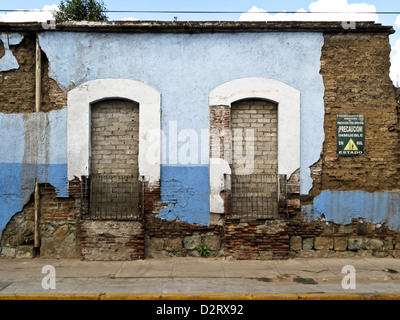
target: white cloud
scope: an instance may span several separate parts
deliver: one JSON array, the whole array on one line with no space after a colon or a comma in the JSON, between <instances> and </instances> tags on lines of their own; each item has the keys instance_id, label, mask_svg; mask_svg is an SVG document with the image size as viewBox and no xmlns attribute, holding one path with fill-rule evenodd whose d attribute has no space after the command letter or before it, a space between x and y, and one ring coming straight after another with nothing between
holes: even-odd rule
<instances>
[{"instance_id":1,"label":"white cloud","mask_svg":"<svg viewBox=\"0 0 400 320\"><path fill-rule=\"evenodd\" d=\"M131 17L125 17L121 19L119 20L121 21L138 21L139 19Z\"/></svg>"},{"instance_id":2,"label":"white cloud","mask_svg":"<svg viewBox=\"0 0 400 320\"><path fill-rule=\"evenodd\" d=\"M395 22L396 26L400 27L400 15L398 16L397 17Z\"/></svg>"},{"instance_id":3,"label":"white cloud","mask_svg":"<svg viewBox=\"0 0 400 320\"><path fill-rule=\"evenodd\" d=\"M240 16L239 21L371 21L378 22L378 17L375 6L363 3L348 4L348 0L338 0L334 1L330 0L318 0L311 3L308 8L313 13L309 14L303 7L295 12L297 13L289 13L283 12L275 14L271 14L264 10L255 6L252 7L249 11L245 12Z\"/></svg>"},{"instance_id":4,"label":"white cloud","mask_svg":"<svg viewBox=\"0 0 400 320\"><path fill-rule=\"evenodd\" d=\"M53 16L52 12L58 10L58 5L46 5L41 9L34 9L27 11L22 10L18 10L10 12L4 14L0 14L0 21L5 22L45 22L49 20L53 20Z\"/></svg>"},{"instance_id":5,"label":"white cloud","mask_svg":"<svg viewBox=\"0 0 400 320\"><path fill-rule=\"evenodd\" d=\"M275 14L271 14L264 10L254 6L249 11L242 14L239 19L241 21L371 21L378 22L378 17L375 6L363 3L348 4L348 0L338 0L334 1L328 0L318 0L311 3L308 8L310 12L314 12L313 14L303 13L307 11L302 8L295 13L288 13L284 12ZM392 49L393 54L391 60L390 77L396 86L400 86L400 39L398 39ZM400 27L400 14L395 21L396 26ZM338 12L346 12L346 14L338 14ZM358 11L358 15L354 13ZM365 15L361 13L365 11Z\"/></svg>"},{"instance_id":6,"label":"white cloud","mask_svg":"<svg viewBox=\"0 0 400 320\"><path fill-rule=\"evenodd\" d=\"M400 87L400 37L396 42L394 46L392 46L392 50L393 54L391 61L390 76L392 80L397 87ZM395 23L397 27L400 27L400 14L396 19Z\"/></svg>"},{"instance_id":7,"label":"white cloud","mask_svg":"<svg viewBox=\"0 0 400 320\"><path fill-rule=\"evenodd\" d=\"M396 86L399 87L400 85L400 39L398 39L395 44L392 48L394 54L391 59L390 77ZM399 20L399 19L400 15L397 20Z\"/></svg>"}]
</instances>

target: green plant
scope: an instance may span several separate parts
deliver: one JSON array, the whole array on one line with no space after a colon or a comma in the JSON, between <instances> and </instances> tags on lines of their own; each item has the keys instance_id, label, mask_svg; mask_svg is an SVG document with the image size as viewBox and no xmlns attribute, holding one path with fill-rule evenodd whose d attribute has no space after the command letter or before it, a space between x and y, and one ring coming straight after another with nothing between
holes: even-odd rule
<instances>
[{"instance_id":1,"label":"green plant","mask_svg":"<svg viewBox=\"0 0 400 320\"><path fill-rule=\"evenodd\" d=\"M197 249L200 254L200 256L204 256L207 257L209 255L210 251L210 249L205 245L199 245L197 248Z\"/></svg>"},{"instance_id":2,"label":"green plant","mask_svg":"<svg viewBox=\"0 0 400 320\"><path fill-rule=\"evenodd\" d=\"M61 1L59 7L59 11L54 12L54 16L57 21L69 21L73 20L78 21L84 20L89 21L107 21L108 19L105 13L104 13L107 9L103 1L101 0L67 0L65 1Z\"/></svg>"}]
</instances>

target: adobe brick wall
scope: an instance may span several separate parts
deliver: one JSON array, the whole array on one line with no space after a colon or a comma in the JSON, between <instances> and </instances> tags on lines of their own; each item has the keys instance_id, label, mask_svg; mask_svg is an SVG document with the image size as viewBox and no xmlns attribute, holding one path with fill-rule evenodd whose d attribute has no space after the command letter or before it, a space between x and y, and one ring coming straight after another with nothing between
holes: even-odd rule
<instances>
[{"instance_id":1,"label":"adobe brick wall","mask_svg":"<svg viewBox=\"0 0 400 320\"><path fill-rule=\"evenodd\" d=\"M304 197L302 204L308 204L312 197L317 196L324 190L363 190L369 192L400 190L400 149L399 128L400 102L398 98L398 90L393 85L389 77L390 56L390 46L387 34L347 33L325 33L324 38L325 42L322 49L321 64L321 73L325 87L325 116L324 123L325 139L320 160L311 167L311 175L313 179L313 187L309 197ZM312 221L304 221L300 214L293 216L289 225L290 233L290 257L337 257L372 256L383 257L387 256L400 257L399 233L388 229L385 224L377 224L355 217L350 224L346 225L327 222L322 218ZM365 114L365 155L356 157L337 157L336 152L336 114Z\"/></svg>"},{"instance_id":2,"label":"adobe brick wall","mask_svg":"<svg viewBox=\"0 0 400 320\"><path fill-rule=\"evenodd\" d=\"M298 217L300 213L300 207L297 200L291 200L287 201L279 201L279 216L273 220L261 219L239 219L227 218L224 225L224 254L226 258L241 259L271 260L282 259L288 259L291 255L290 239L291 231L291 217Z\"/></svg>"},{"instance_id":3,"label":"adobe brick wall","mask_svg":"<svg viewBox=\"0 0 400 320\"><path fill-rule=\"evenodd\" d=\"M46 258L75 258L80 256L77 244L76 223L75 217L77 210L74 198L57 198L54 188L46 184L41 186L41 204L40 233L41 239L40 256ZM10 48L19 65L19 69L0 72L0 113L35 113L35 67L36 45L35 33L23 33L24 37L21 43ZM20 212L15 214L3 231L2 242L2 257L27 258L35 256L33 248L33 199ZM66 107L67 97L67 90L59 86L57 82L49 77L49 62L44 52L42 52L42 99L41 112L48 112ZM3 45L0 40L0 54L4 52Z\"/></svg>"},{"instance_id":4,"label":"adobe brick wall","mask_svg":"<svg viewBox=\"0 0 400 320\"><path fill-rule=\"evenodd\" d=\"M354 34L350 33L334 34L326 33L324 37L324 45L322 49L321 70L325 88L324 102L325 106L325 119L324 124L325 138L320 166L322 170L312 173L314 184L310 195L317 196L322 190L364 190L369 192L393 190L399 189L400 179L399 102L396 101L396 90L389 77L390 59L390 46L387 34ZM365 156L349 157L337 157L336 152L336 114L365 114Z\"/></svg>"}]
</instances>

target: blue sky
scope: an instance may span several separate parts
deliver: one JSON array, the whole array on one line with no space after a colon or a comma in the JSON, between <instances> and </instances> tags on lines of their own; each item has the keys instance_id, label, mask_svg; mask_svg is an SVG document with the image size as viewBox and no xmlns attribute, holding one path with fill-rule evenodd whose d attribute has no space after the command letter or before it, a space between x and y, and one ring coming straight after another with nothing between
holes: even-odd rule
<instances>
[{"instance_id":1,"label":"blue sky","mask_svg":"<svg viewBox=\"0 0 400 320\"><path fill-rule=\"evenodd\" d=\"M146 10L209 11L228 11L243 12L252 11L252 14L194 14L172 13L167 14L153 13L108 13L109 20L120 20L125 18L143 20L165 20L170 21L176 18L180 21L193 20L267 20L297 20L311 17L320 20L341 20L341 16L327 15L312 15L304 14L290 15L284 14L278 15L266 13L273 11L296 11L333 12L349 12L360 11L365 12L400 11L400 0L296 0L265 1L261 0L203 0L199 1L171 0L149 0L145 1L109 0L103 0L109 10ZM396 33L389 38L392 46L391 62L392 60L391 78L395 83L400 77L400 15L351 15L351 21L355 16L359 20L376 20L380 23L394 26ZM48 9L53 5L59 5L60 0L0 0L0 18L4 21L26 20L35 19L36 14L31 13L29 17L25 14L7 13L1 10L26 9Z\"/></svg>"}]
</instances>

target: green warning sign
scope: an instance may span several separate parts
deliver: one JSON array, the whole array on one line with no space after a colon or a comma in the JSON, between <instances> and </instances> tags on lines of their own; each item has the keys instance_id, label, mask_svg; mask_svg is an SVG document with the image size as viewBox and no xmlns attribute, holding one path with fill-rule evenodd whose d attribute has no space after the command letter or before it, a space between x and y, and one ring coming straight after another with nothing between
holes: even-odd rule
<instances>
[{"instance_id":1,"label":"green warning sign","mask_svg":"<svg viewBox=\"0 0 400 320\"><path fill-rule=\"evenodd\" d=\"M355 156L364 154L365 144L365 123L363 115L337 115L337 154L340 156Z\"/></svg>"}]
</instances>

